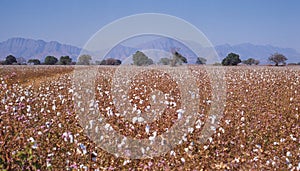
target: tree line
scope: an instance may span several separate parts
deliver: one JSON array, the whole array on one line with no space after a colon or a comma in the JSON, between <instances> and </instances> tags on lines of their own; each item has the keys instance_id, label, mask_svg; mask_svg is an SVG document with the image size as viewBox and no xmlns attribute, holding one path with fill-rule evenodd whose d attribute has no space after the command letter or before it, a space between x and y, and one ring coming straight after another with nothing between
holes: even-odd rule
<instances>
[{"instance_id":1,"label":"tree line","mask_svg":"<svg viewBox=\"0 0 300 171\"><path fill-rule=\"evenodd\" d=\"M27 61L22 57L16 58L16 57L12 55L8 55L4 61L0 61L0 64L5 65L28 65L26 64L33 65L73 65L75 64L69 56L62 56L58 59L54 56L46 56L44 60L44 62L42 62L38 59L30 59Z\"/></svg>"},{"instance_id":2,"label":"tree line","mask_svg":"<svg viewBox=\"0 0 300 171\"><path fill-rule=\"evenodd\" d=\"M73 61L69 56L61 56L59 59L54 56L46 56L43 63L38 59L30 59L27 61L21 57L17 58L12 55L8 55L4 61L0 61L0 65L28 65L26 64L33 65L76 65L74 64L81 65L121 65L122 61L118 59L110 58L105 59L101 61L95 61L95 63L92 62L92 56L85 54L78 57L77 62ZM239 55L235 53L229 53L222 61L221 63L216 63L213 65L233 66L237 65L241 63L245 65L259 65L260 61L256 59L252 58L247 59L242 61ZM181 65L184 63L188 63L187 58L185 57L176 50L172 50L172 57L162 57L158 62L159 65L168 65L172 66ZM132 65L141 66L146 66L154 64L154 61L150 58L144 53L140 51L136 51L132 57L133 61ZM274 53L267 59L276 66L282 65L286 65L287 57L282 54L278 53ZM208 60L203 57L198 57L195 64L201 65L205 65ZM291 63L287 65L300 65L300 61L299 63Z\"/></svg>"},{"instance_id":3,"label":"tree line","mask_svg":"<svg viewBox=\"0 0 300 171\"><path fill-rule=\"evenodd\" d=\"M246 60L241 60L239 55L235 53L229 53L222 61L221 65L226 66L234 66L239 64L242 63L246 65L257 65L261 62L260 61L253 58L249 58ZM274 64L275 66L279 66L279 65L283 66L288 64L285 62L289 59L284 55L279 53L274 53L273 55L272 53L268 59L269 62ZM299 63L290 63L287 65L300 65L300 61Z\"/></svg>"}]
</instances>

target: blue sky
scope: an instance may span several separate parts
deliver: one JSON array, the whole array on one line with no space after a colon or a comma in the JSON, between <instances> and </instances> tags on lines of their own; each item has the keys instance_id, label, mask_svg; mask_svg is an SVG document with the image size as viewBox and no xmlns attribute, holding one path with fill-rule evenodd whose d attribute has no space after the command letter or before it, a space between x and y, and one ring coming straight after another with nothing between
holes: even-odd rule
<instances>
[{"instance_id":1,"label":"blue sky","mask_svg":"<svg viewBox=\"0 0 300 171\"><path fill-rule=\"evenodd\" d=\"M289 47L294 48L300 52L300 0L187 0L47 0L23 0L0 0L0 42L12 37L20 37L38 39L42 39L48 41L53 40L82 47L91 36L104 26L117 19L130 15L142 13L160 13L172 15L183 19L194 25L204 33L211 42L215 45L227 43L232 44L246 43L247 42L264 45L269 44L282 47Z\"/></svg>"}]
</instances>

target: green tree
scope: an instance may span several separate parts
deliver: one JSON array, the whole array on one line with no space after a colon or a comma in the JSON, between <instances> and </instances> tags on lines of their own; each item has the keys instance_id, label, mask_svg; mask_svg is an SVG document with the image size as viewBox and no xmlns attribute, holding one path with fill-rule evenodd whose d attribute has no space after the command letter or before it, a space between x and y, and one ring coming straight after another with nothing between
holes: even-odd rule
<instances>
[{"instance_id":1,"label":"green tree","mask_svg":"<svg viewBox=\"0 0 300 171\"><path fill-rule=\"evenodd\" d=\"M207 60L206 59L202 57L198 57L196 63L196 64L200 64L201 65L206 64Z\"/></svg>"},{"instance_id":2,"label":"green tree","mask_svg":"<svg viewBox=\"0 0 300 171\"><path fill-rule=\"evenodd\" d=\"M144 53L140 51L137 51L133 56L133 64L139 66L147 66L153 64L153 60L149 58Z\"/></svg>"},{"instance_id":3,"label":"green tree","mask_svg":"<svg viewBox=\"0 0 300 171\"><path fill-rule=\"evenodd\" d=\"M275 66L278 66L281 62L284 66L286 63L287 58L282 54L276 53L272 54L268 59L270 62L275 63Z\"/></svg>"},{"instance_id":4,"label":"green tree","mask_svg":"<svg viewBox=\"0 0 300 171\"><path fill-rule=\"evenodd\" d=\"M68 56L61 56L59 62L60 65L70 65L72 62L72 58L71 58Z\"/></svg>"},{"instance_id":5,"label":"green tree","mask_svg":"<svg viewBox=\"0 0 300 171\"><path fill-rule=\"evenodd\" d=\"M47 56L44 61L44 64L47 65L55 65L58 61L58 59L56 57L52 56Z\"/></svg>"},{"instance_id":6,"label":"green tree","mask_svg":"<svg viewBox=\"0 0 300 171\"><path fill-rule=\"evenodd\" d=\"M90 65L91 63L92 57L90 55L84 54L80 56L79 56L77 64L80 65Z\"/></svg>"},{"instance_id":7,"label":"green tree","mask_svg":"<svg viewBox=\"0 0 300 171\"><path fill-rule=\"evenodd\" d=\"M29 59L28 62L30 64L36 65L40 65L41 63L39 59Z\"/></svg>"},{"instance_id":8,"label":"green tree","mask_svg":"<svg viewBox=\"0 0 300 171\"><path fill-rule=\"evenodd\" d=\"M182 65L182 63L187 63L187 59L178 52L176 51L174 52L173 53L173 58L171 62L171 66L176 66L176 64Z\"/></svg>"},{"instance_id":9,"label":"green tree","mask_svg":"<svg viewBox=\"0 0 300 171\"><path fill-rule=\"evenodd\" d=\"M248 59L241 62L244 64L249 65L254 65L252 64L257 65L261 62L260 61L252 58L251 58Z\"/></svg>"},{"instance_id":10,"label":"green tree","mask_svg":"<svg viewBox=\"0 0 300 171\"><path fill-rule=\"evenodd\" d=\"M170 65L171 61L169 58L160 58L159 62L158 63L158 64L165 65Z\"/></svg>"},{"instance_id":11,"label":"green tree","mask_svg":"<svg viewBox=\"0 0 300 171\"><path fill-rule=\"evenodd\" d=\"M235 66L240 63L241 63L241 59L240 59L238 54L233 53L229 53L226 58L225 57L222 61L222 65L227 66Z\"/></svg>"},{"instance_id":12,"label":"green tree","mask_svg":"<svg viewBox=\"0 0 300 171\"><path fill-rule=\"evenodd\" d=\"M17 63L16 57L15 57L12 55L8 55L6 58L6 60L4 62L5 65L11 65Z\"/></svg>"}]
</instances>

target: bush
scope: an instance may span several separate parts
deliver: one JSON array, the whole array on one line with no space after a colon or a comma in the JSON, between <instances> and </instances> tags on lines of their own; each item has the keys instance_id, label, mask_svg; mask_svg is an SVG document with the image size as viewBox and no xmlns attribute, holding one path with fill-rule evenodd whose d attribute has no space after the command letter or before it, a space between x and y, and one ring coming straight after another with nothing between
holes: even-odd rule
<instances>
[{"instance_id":1,"label":"bush","mask_svg":"<svg viewBox=\"0 0 300 171\"><path fill-rule=\"evenodd\" d=\"M121 65L122 61L118 59L109 58L107 59L100 61L102 62L97 61L96 64L101 65Z\"/></svg>"}]
</instances>

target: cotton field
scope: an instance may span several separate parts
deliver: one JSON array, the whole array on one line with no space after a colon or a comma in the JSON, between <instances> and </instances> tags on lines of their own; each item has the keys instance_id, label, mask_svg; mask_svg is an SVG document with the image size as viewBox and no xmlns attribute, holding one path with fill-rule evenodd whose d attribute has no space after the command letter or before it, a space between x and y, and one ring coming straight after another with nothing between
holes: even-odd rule
<instances>
[{"instance_id":1,"label":"cotton field","mask_svg":"<svg viewBox=\"0 0 300 171\"><path fill-rule=\"evenodd\" d=\"M72 66L5 66L0 68L0 170L168 170L300 170L300 94L300 67L268 67L264 66L248 67L231 67L191 66L187 68L177 67L163 67L159 68L126 66L125 68L100 66L82 67Z\"/></svg>"}]
</instances>

